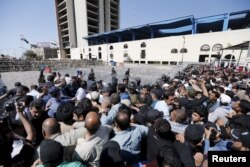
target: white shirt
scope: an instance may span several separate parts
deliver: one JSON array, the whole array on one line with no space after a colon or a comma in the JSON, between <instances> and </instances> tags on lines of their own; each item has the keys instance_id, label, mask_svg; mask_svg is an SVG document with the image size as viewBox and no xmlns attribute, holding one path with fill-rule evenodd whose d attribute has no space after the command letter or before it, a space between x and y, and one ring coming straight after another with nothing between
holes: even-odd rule
<instances>
[{"instance_id":1,"label":"white shirt","mask_svg":"<svg viewBox=\"0 0 250 167\"><path fill-rule=\"evenodd\" d=\"M67 85L71 83L71 78L69 77L65 77L65 82L66 80Z\"/></svg>"},{"instance_id":2,"label":"white shirt","mask_svg":"<svg viewBox=\"0 0 250 167\"><path fill-rule=\"evenodd\" d=\"M77 101L79 101L86 97L86 93L84 89L83 88L79 88L76 93L75 98L76 96Z\"/></svg>"},{"instance_id":3,"label":"white shirt","mask_svg":"<svg viewBox=\"0 0 250 167\"><path fill-rule=\"evenodd\" d=\"M164 100L160 100L162 101L158 101L155 106L154 109L156 109L163 112L164 114L164 119L165 119L169 120L170 116L169 111L169 107Z\"/></svg>"},{"instance_id":4,"label":"white shirt","mask_svg":"<svg viewBox=\"0 0 250 167\"><path fill-rule=\"evenodd\" d=\"M34 100L38 98L36 97L40 94L39 93L38 91L33 89L34 90L32 90L28 93L26 94L32 96L33 96L33 98Z\"/></svg>"}]
</instances>

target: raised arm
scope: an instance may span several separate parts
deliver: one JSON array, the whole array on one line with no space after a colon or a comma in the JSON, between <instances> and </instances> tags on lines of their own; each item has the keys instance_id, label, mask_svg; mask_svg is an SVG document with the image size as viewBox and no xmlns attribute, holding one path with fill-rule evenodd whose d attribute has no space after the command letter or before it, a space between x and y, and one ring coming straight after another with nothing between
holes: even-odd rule
<instances>
[{"instance_id":1,"label":"raised arm","mask_svg":"<svg viewBox=\"0 0 250 167\"><path fill-rule=\"evenodd\" d=\"M22 123L27 134L27 135L26 139L30 141L34 141L36 138L36 132L34 128L30 122L23 114L24 108L25 108L23 103L17 103L15 104L16 106L16 111Z\"/></svg>"}]
</instances>

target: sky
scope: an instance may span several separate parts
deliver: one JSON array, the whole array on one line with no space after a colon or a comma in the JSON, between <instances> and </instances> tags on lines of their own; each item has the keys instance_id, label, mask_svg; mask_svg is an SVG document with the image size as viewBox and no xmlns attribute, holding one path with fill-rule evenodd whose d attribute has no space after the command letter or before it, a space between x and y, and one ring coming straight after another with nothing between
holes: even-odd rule
<instances>
[{"instance_id":1,"label":"sky","mask_svg":"<svg viewBox=\"0 0 250 167\"><path fill-rule=\"evenodd\" d=\"M32 44L36 44L38 42L58 41L58 36L54 0L0 0L0 53L7 54L17 57L20 57L22 52L29 48L30 46L24 42L20 41L20 33ZM197 18L238 11L250 9L250 0L120 0L120 28L125 28L165 20L186 16L193 15Z\"/></svg>"}]
</instances>

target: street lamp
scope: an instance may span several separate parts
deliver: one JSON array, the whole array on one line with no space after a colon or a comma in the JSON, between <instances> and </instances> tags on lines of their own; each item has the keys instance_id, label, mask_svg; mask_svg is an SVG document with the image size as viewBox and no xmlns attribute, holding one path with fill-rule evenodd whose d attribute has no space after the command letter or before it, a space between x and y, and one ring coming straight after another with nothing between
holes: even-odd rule
<instances>
[{"instance_id":1,"label":"street lamp","mask_svg":"<svg viewBox=\"0 0 250 167\"><path fill-rule=\"evenodd\" d=\"M109 63L108 64L109 51L109 43L108 42L106 43L107 49L107 67Z\"/></svg>"},{"instance_id":2,"label":"street lamp","mask_svg":"<svg viewBox=\"0 0 250 167\"><path fill-rule=\"evenodd\" d=\"M183 61L184 54L185 50L184 52L185 40L185 36L183 36L183 45L182 49L183 47L182 58L182 66L184 62Z\"/></svg>"},{"instance_id":3,"label":"street lamp","mask_svg":"<svg viewBox=\"0 0 250 167\"><path fill-rule=\"evenodd\" d=\"M218 53L219 59L219 61L218 64L219 62L218 67L220 67L221 63L223 50L221 49L219 49L217 53Z\"/></svg>"}]
</instances>

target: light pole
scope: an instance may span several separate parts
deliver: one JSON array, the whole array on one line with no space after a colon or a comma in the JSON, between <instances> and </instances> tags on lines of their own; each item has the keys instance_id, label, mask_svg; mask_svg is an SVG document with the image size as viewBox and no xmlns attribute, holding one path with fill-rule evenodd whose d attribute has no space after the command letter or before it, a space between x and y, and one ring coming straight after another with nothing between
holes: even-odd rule
<instances>
[{"instance_id":1,"label":"light pole","mask_svg":"<svg viewBox=\"0 0 250 167\"><path fill-rule=\"evenodd\" d=\"M185 36L183 36L183 45L182 50L183 48L182 53L182 66L184 62L183 61L184 54L185 50L184 52L185 40Z\"/></svg>"},{"instance_id":2,"label":"light pole","mask_svg":"<svg viewBox=\"0 0 250 167\"><path fill-rule=\"evenodd\" d=\"M109 54L108 50L109 52L108 43L107 41L107 67L109 63L108 62L108 58Z\"/></svg>"}]
</instances>

